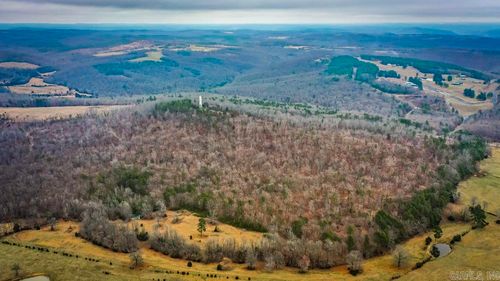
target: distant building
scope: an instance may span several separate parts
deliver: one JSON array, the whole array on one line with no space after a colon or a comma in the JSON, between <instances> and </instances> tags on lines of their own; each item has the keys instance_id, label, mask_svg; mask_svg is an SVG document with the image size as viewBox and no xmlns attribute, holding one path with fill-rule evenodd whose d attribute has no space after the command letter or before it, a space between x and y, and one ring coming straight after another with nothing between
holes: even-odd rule
<instances>
[{"instance_id":1,"label":"distant building","mask_svg":"<svg viewBox=\"0 0 500 281\"><path fill-rule=\"evenodd\" d=\"M199 99L199 108L201 109L203 106L202 97L200 94Z\"/></svg>"},{"instance_id":2,"label":"distant building","mask_svg":"<svg viewBox=\"0 0 500 281\"><path fill-rule=\"evenodd\" d=\"M404 85L409 87L418 88L418 85L414 84L416 83L410 82L408 81L407 83L406 81Z\"/></svg>"}]
</instances>

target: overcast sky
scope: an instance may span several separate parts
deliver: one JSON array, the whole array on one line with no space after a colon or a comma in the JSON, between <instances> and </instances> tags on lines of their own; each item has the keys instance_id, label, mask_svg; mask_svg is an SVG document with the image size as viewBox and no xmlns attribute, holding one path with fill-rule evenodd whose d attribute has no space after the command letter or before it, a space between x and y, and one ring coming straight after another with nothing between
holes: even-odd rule
<instances>
[{"instance_id":1,"label":"overcast sky","mask_svg":"<svg viewBox=\"0 0 500 281\"><path fill-rule=\"evenodd\" d=\"M251 24L274 23L370 23L415 22L433 23L448 22L500 22L500 0L395 0L142 0L0 0L0 22L9 23L157 23L202 24L247 23Z\"/></svg>"}]
</instances>

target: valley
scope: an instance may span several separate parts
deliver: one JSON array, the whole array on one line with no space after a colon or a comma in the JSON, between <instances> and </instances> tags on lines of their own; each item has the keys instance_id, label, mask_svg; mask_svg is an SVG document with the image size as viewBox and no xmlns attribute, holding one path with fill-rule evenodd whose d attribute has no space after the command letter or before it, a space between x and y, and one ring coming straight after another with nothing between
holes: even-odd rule
<instances>
[{"instance_id":1,"label":"valley","mask_svg":"<svg viewBox=\"0 0 500 281\"><path fill-rule=\"evenodd\" d=\"M265 25L104 24L0 24L0 241L0 281L39 280L260 280L264 281L335 280L468 280L472 274L495 281L499 272L500 200L500 40L498 24L427 24ZM119 5L120 0L99 8L82 1L74 4L52 1L42 9L74 7L83 14L90 9L111 13L121 10L120 17L166 10L164 1ZM217 1L192 10L201 18L227 4ZM181 15L186 3L172 3ZM20 1L16 5L28 5L33 1ZM243 9L232 5L227 11Z\"/></svg>"}]
</instances>

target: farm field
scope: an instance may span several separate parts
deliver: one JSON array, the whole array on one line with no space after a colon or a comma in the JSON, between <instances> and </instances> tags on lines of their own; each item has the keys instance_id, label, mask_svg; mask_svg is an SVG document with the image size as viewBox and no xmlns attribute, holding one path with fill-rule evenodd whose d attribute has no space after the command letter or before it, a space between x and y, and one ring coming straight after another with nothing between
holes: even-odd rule
<instances>
[{"instance_id":1,"label":"farm field","mask_svg":"<svg viewBox=\"0 0 500 281\"><path fill-rule=\"evenodd\" d=\"M222 45L216 44L208 45L204 45L190 44L187 46L175 46L168 49L168 50L177 52L179 51L183 51L198 52L205 53L214 52L229 48L235 48L232 46Z\"/></svg>"},{"instance_id":2,"label":"farm field","mask_svg":"<svg viewBox=\"0 0 500 281\"><path fill-rule=\"evenodd\" d=\"M143 41L137 41L126 44L119 45L115 46L102 50L99 51L94 54L95 57L108 57L119 56L131 53L132 52L144 50L150 50L154 47L152 43L146 40L141 40Z\"/></svg>"},{"instance_id":3,"label":"farm field","mask_svg":"<svg viewBox=\"0 0 500 281\"><path fill-rule=\"evenodd\" d=\"M123 108L123 105L104 105L102 106L69 106L47 107L6 107L0 108L0 114L5 114L7 117L16 121L29 121L40 120L55 119L75 117L81 115L91 112L101 113L117 109Z\"/></svg>"},{"instance_id":4,"label":"farm field","mask_svg":"<svg viewBox=\"0 0 500 281\"><path fill-rule=\"evenodd\" d=\"M399 279L402 280L448 280L453 273L471 271L477 276L480 275L486 280L488 272L496 272L497 277L500 263L500 243L497 238L500 237L500 225L495 223L498 218L488 214L487 220L490 225L482 229L471 230L462 240L454 246L452 252L447 256L428 263L418 270L413 271ZM487 203L486 211L494 213L500 210L500 205L498 199L500 195L500 148L495 145L492 149L492 157L486 159L481 162L481 172L476 176L470 178L460 184L458 190L461 194L460 205L467 206L472 198L476 198L481 204ZM448 231L443 227L445 235Z\"/></svg>"},{"instance_id":5,"label":"farm field","mask_svg":"<svg viewBox=\"0 0 500 281\"><path fill-rule=\"evenodd\" d=\"M422 80L424 94L438 96L445 98L445 100L463 116L470 116L482 110L487 110L493 107L491 100L481 101L471 98L463 96L464 89L473 89L478 94L481 92L494 92L500 85L498 82L491 82L487 84L482 83L485 81L465 76L450 74L452 77L452 81L448 82L449 86L448 88L437 86L432 80L433 74L424 73L411 66L404 67L392 64L383 64L379 61L375 60L369 60L359 59L363 61L374 63L381 70L387 71L392 70L397 72L402 77L398 78L382 78L384 79L397 84L404 85L409 77L420 77ZM443 74L445 80L448 74Z\"/></svg>"},{"instance_id":6,"label":"farm field","mask_svg":"<svg viewBox=\"0 0 500 281\"><path fill-rule=\"evenodd\" d=\"M10 92L15 94L36 95L46 95L61 96L65 96L74 97L74 93L72 93L68 87L60 85L51 84L44 82L43 78L32 77L27 84L12 86L7 87Z\"/></svg>"},{"instance_id":7,"label":"farm field","mask_svg":"<svg viewBox=\"0 0 500 281\"><path fill-rule=\"evenodd\" d=\"M32 63L22 62L0 62L0 68L5 68L24 69L36 69L40 67L41 66Z\"/></svg>"},{"instance_id":8,"label":"farm field","mask_svg":"<svg viewBox=\"0 0 500 281\"><path fill-rule=\"evenodd\" d=\"M160 62L162 57L163 57L162 48L158 47L155 48L155 49L146 52L146 56L140 58L132 59L131 62L138 62L151 61Z\"/></svg>"}]
</instances>

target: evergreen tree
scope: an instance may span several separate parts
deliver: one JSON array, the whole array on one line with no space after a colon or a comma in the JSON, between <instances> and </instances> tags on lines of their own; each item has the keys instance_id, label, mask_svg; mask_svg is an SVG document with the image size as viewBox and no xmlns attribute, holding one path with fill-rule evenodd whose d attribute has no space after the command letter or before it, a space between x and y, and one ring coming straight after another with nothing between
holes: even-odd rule
<instances>
[{"instance_id":1,"label":"evergreen tree","mask_svg":"<svg viewBox=\"0 0 500 281\"><path fill-rule=\"evenodd\" d=\"M346 241L347 247L349 252L355 250L355 241L353 235L353 230L352 226L349 226L347 232L348 232L348 236Z\"/></svg>"},{"instance_id":2,"label":"evergreen tree","mask_svg":"<svg viewBox=\"0 0 500 281\"><path fill-rule=\"evenodd\" d=\"M201 236L203 236L203 232L207 231L206 230L206 222L204 218L200 218L199 220L197 229Z\"/></svg>"},{"instance_id":3,"label":"evergreen tree","mask_svg":"<svg viewBox=\"0 0 500 281\"><path fill-rule=\"evenodd\" d=\"M476 205L469 207L469 209L472 215L474 223L474 227L481 228L483 228L488 224L485 219L486 219L486 215L484 210L483 210L479 204L476 204Z\"/></svg>"},{"instance_id":4,"label":"evergreen tree","mask_svg":"<svg viewBox=\"0 0 500 281\"><path fill-rule=\"evenodd\" d=\"M442 85L443 83L443 78L441 74L439 73L435 73L433 77L433 81L438 85Z\"/></svg>"}]
</instances>

